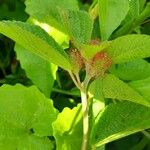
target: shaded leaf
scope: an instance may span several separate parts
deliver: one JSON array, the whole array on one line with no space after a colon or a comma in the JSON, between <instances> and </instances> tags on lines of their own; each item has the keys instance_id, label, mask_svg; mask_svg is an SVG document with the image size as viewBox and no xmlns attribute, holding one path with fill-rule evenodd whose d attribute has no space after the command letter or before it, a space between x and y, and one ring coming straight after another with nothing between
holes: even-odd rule
<instances>
[{"instance_id":1,"label":"shaded leaf","mask_svg":"<svg viewBox=\"0 0 150 150\"><path fill-rule=\"evenodd\" d=\"M128 0L99 0L99 18L100 26L101 36L102 40L107 40L115 29L119 26L122 20L124 19L128 12L129 8L129 4Z\"/></svg>"},{"instance_id":2,"label":"shaded leaf","mask_svg":"<svg viewBox=\"0 0 150 150\"><path fill-rule=\"evenodd\" d=\"M48 97L50 96L50 93L54 83L54 81L56 77L57 66L53 64L52 64L38 56L34 54L29 51L18 45L16 45L15 48L15 50L17 54L17 58L20 60L22 68L25 69L27 75L38 88Z\"/></svg>"},{"instance_id":3,"label":"shaded leaf","mask_svg":"<svg viewBox=\"0 0 150 150\"><path fill-rule=\"evenodd\" d=\"M120 79L125 80L138 80L146 78L150 76L150 65L147 61L140 59L135 60L130 62L118 64L112 66L109 71L113 74L120 78Z\"/></svg>"},{"instance_id":4,"label":"shaded leaf","mask_svg":"<svg viewBox=\"0 0 150 150\"><path fill-rule=\"evenodd\" d=\"M132 33L135 29L135 31L137 30L139 34L139 26L142 25L145 20L149 18L150 14L150 3L147 3L144 9L140 14L135 17L137 18L133 18L131 15L131 18L126 18L130 20L126 20L125 19L126 23L124 23L124 25L120 28L113 34L112 38L120 37L120 36Z\"/></svg>"},{"instance_id":5,"label":"shaded leaf","mask_svg":"<svg viewBox=\"0 0 150 150\"><path fill-rule=\"evenodd\" d=\"M2 1L1 0L2 4L0 4L0 20L4 20L2 19L9 20L14 20L27 21L25 20L29 17L28 16L24 11L25 7L22 1L9 1L9 3L6 2L8 1ZM14 10L10 10L9 6L10 7L11 6L12 8L14 4L15 5L15 9Z\"/></svg>"}]
</instances>

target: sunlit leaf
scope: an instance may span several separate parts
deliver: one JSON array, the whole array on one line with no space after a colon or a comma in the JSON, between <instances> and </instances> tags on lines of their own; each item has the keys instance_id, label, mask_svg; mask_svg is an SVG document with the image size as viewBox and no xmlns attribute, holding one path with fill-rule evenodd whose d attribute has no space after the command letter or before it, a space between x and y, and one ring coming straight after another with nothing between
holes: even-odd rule
<instances>
[{"instance_id":1,"label":"sunlit leaf","mask_svg":"<svg viewBox=\"0 0 150 150\"><path fill-rule=\"evenodd\" d=\"M4 21L0 22L0 33L5 34L3 35L7 36L15 41L20 45L26 49L34 53L48 61L57 65L67 70L68 70L71 68L68 56L67 55L61 47L55 42L53 38L48 35L44 30L37 26L29 24L30 23L25 23L17 21L12 21L14 22L8 21Z\"/></svg>"},{"instance_id":2,"label":"sunlit leaf","mask_svg":"<svg viewBox=\"0 0 150 150\"><path fill-rule=\"evenodd\" d=\"M77 10L79 9L77 0L41 0L26 0L25 5L26 3L26 12L31 16L35 18L40 21L47 23L52 26L60 30L64 31L64 28L60 22L60 12L62 9L65 10Z\"/></svg>"},{"instance_id":3,"label":"sunlit leaf","mask_svg":"<svg viewBox=\"0 0 150 150\"><path fill-rule=\"evenodd\" d=\"M64 110L58 115L57 119L53 124L54 136L56 140L57 148L57 150L74 150L81 149L82 137L82 116L81 105L78 105L78 106L72 109L72 110L68 108L64 108Z\"/></svg>"},{"instance_id":4,"label":"sunlit leaf","mask_svg":"<svg viewBox=\"0 0 150 150\"><path fill-rule=\"evenodd\" d=\"M113 62L117 64L117 63L121 63L126 62L140 58L150 57L150 36L148 35L138 35L134 34L132 35L128 35L120 37L116 38L118 39L113 40L111 45L109 49L108 50L109 53L112 57Z\"/></svg>"},{"instance_id":5,"label":"sunlit leaf","mask_svg":"<svg viewBox=\"0 0 150 150\"><path fill-rule=\"evenodd\" d=\"M21 148L26 149L30 149L30 148L34 149L39 150L45 149L48 150L52 148L52 144L51 141L45 136L49 136L53 135L52 122L56 119L57 115L57 111L56 110L53 106L53 104L51 100L46 98L43 94L41 94L39 90L34 86L28 88L23 86L19 84L18 84L14 86L7 85L3 85L0 89L0 140L0 144L1 148L6 149L12 147L12 150L20 149Z\"/></svg>"}]
</instances>

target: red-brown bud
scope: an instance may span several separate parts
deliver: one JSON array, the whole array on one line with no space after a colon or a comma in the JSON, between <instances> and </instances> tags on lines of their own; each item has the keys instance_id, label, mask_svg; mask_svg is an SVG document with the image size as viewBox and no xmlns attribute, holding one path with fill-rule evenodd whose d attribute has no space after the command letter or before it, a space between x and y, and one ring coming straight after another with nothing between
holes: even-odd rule
<instances>
[{"instance_id":1,"label":"red-brown bud","mask_svg":"<svg viewBox=\"0 0 150 150\"><path fill-rule=\"evenodd\" d=\"M91 60L90 60L86 62L86 70L88 75L92 78L96 78L100 76L103 77L105 72L106 72L111 65L112 63L112 61L110 57L106 52L102 51L97 53L96 54Z\"/></svg>"},{"instance_id":2,"label":"red-brown bud","mask_svg":"<svg viewBox=\"0 0 150 150\"><path fill-rule=\"evenodd\" d=\"M84 66L84 61L83 57L82 57L80 52L76 49L72 49L72 51L71 49L69 53L70 53L71 62L73 67L73 70L71 70L75 73L79 73L79 72Z\"/></svg>"},{"instance_id":3,"label":"red-brown bud","mask_svg":"<svg viewBox=\"0 0 150 150\"><path fill-rule=\"evenodd\" d=\"M100 45L101 43L99 39L94 39L90 41L90 45Z\"/></svg>"}]
</instances>

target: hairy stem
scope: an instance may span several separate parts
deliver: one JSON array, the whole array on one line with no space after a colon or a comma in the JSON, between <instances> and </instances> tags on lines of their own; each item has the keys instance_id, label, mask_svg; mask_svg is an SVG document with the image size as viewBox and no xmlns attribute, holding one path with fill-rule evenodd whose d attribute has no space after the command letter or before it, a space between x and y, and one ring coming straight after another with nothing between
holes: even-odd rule
<instances>
[{"instance_id":1,"label":"hairy stem","mask_svg":"<svg viewBox=\"0 0 150 150\"><path fill-rule=\"evenodd\" d=\"M87 150L88 138L89 127L89 123L88 108L89 110L87 96L87 91L85 90L81 90L81 98L82 104L83 118L83 135L82 146L81 150Z\"/></svg>"},{"instance_id":2,"label":"hairy stem","mask_svg":"<svg viewBox=\"0 0 150 150\"><path fill-rule=\"evenodd\" d=\"M88 101L87 92L88 86L91 78L87 75L86 75L85 79L81 84L79 75L76 75L76 79L73 73L71 72L69 72L70 75L74 83L80 91L81 95L82 110L83 114L83 134L82 145L81 150L87 150L89 133L89 115L88 117L89 105Z\"/></svg>"},{"instance_id":3,"label":"hairy stem","mask_svg":"<svg viewBox=\"0 0 150 150\"><path fill-rule=\"evenodd\" d=\"M69 74L74 83L78 89L81 89L80 84L79 82L78 84L78 82L75 78L74 74L70 71L69 70Z\"/></svg>"},{"instance_id":4,"label":"hairy stem","mask_svg":"<svg viewBox=\"0 0 150 150\"><path fill-rule=\"evenodd\" d=\"M52 91L55 92L60 93L65 95L69 95L73 96L80 97L80 93L78 92L67 91L62 89L52 88Z\"/></svg>"}]
</instances>

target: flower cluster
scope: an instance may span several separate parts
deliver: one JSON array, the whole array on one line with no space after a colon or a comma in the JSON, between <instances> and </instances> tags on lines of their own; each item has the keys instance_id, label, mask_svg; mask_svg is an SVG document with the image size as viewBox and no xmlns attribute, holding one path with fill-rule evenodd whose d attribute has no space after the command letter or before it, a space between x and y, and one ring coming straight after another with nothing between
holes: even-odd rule
<instances>
[{"instance_id":1,"label":"flower cluster","mask_svg":"<svg viewBox=\"0 0 150 150\"><path fill-rule=\"evenodd\" d=\"M110 57L106 52L102 51L97 53L96 53L94 57L91 59L86 61L86 71L89 77L90 76L92 78L103 77L105 73L111 65L112 63L112 61Z\"/></svg>"},{"instance_id":2,"label":"flower cluster","mask_svg":"<svg viewBox=\"0 0 150 150\"><path fill-rule=\"evenodd\" d=\"M87 75L92 79L94 79L100 76L101 77L103 77L105 73L112 64L112 60L111 58L106 51L101 51L96 53L92 58L87 60L88 59L83 58L79 50L75 49L71 49L73 50L70 50L70 55L71 61L73 68L73 70L72 70L74 74L79 74L79 73L81 69L85 69ZM101 44L99 42L93 43L92 41L92 44L99 44L97 45Z\"/></svg>"}]
</instances>

